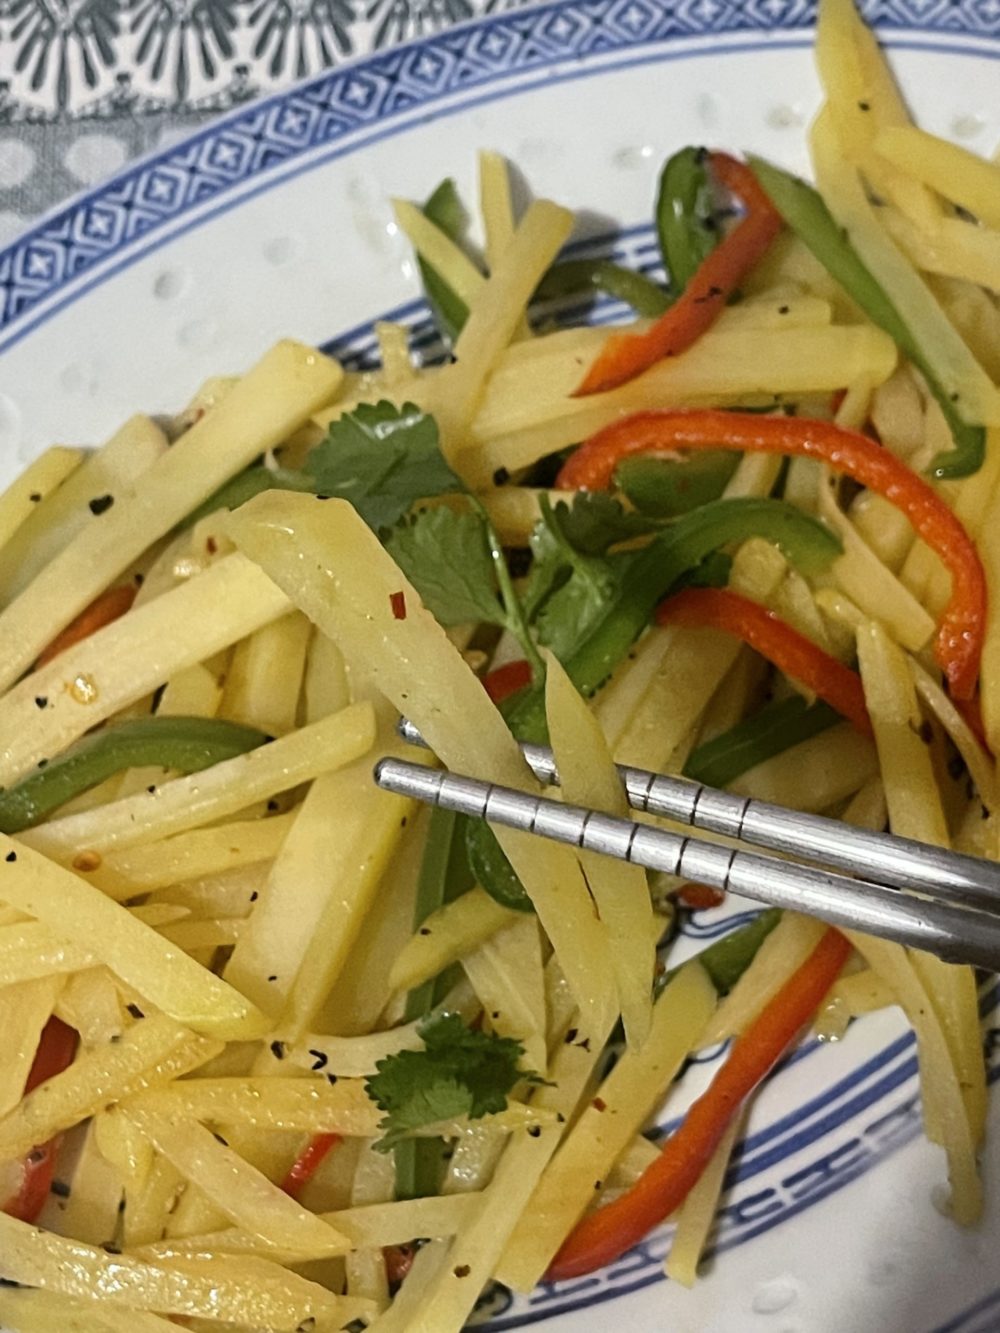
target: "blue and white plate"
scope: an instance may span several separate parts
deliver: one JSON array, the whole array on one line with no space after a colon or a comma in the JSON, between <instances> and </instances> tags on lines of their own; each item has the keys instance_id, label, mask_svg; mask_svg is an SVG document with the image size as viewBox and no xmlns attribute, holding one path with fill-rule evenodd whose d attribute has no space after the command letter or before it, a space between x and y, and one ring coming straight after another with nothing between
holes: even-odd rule
<instances>
[{"instance_id":1,"label":"blue and white plate","mask_svg":"<svg viewBox=\"0 0 1000 1333\"><path fill-rule=\"evenodd\" d=\"M811 56L812 0L566 0L498 15L312 78L293 90L249 106L136 165L39 223L0 255L0 481L4 484L48 442L97 442L130 412L176 409L208 375L238 371L282 334L331 345L363 363L372 350L371 321L387 315L407 320L423 338L427 327L408 247L391 222L390 195L420 198L448 174L474 199L474 153L481 146L500 150L516 162L528 188L584 210L580 241L615 248L641 267L656 264L648 223L656 173L667 152L689 141L756 151L803 172L807 167L804 130L820 96ZM1000 1329L1000 1118L996 1106L987 1175L988 1215L980 1231L963 1234L936 1210L945 1175L943 1155L921 1137L913 1039L895 1010L856 1023L842 1044L799 1051L757 1099L721 1214L710 1272L692 1293L663 1281L664 1230L605 1272L516 1299L495 1291L480 1313L497 1332L529 1325L591 1333L616 1325L640 1333L981 1333ZM984 153L1000 140L1000 6L999 0L879 0L871 11L922 124ZM691 1072L665 1109L668 1125L714 1069L718 1054ZM985 1036L995 1079L1000 1069L995 990L984 992ZM730 925L705 912L689 928L707 939Z\"/></svg>"}]
</instances>

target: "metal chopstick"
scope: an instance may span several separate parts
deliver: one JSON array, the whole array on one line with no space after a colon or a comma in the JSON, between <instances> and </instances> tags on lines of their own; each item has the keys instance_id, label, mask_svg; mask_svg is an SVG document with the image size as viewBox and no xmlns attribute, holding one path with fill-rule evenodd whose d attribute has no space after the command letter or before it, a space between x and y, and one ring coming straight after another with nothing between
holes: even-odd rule
<instances>
[{"instance_id":1,"label":"metal chopstick","mask_svg":"<svg viewBox=\"0 0 1000 1333\"><path fill-rule=\"evenodd\" d=\"M715 789L684 778L618 765L630 807L745 842L845 871L873 882L904 889L926 891L938 901L1000 909L1000 865L893 835L854 828L821 816L807 814ZM552 751L540 745L522 744L522 753L535 776L546 785L559 783ZM426 745L418 729L405 718L399 725L400 734L413 744Z\"/></svg>"},{"instance_id":2,"label":"metal chopstick","mask_svg":"<svg viewBox=\"0 0 1000 1333\"><path fill-rule=\"evenodd\" d=\"M1000 916L911 896L880 884L865 883L830 871L729 848L471 778L385 757L375 766L375 781L384 789L496 823L733 892L776 906L805 912L840 928L855 929L936 954L947 961L969 963L993 970L1000 970Z\"/></svg>"}]
</instances>

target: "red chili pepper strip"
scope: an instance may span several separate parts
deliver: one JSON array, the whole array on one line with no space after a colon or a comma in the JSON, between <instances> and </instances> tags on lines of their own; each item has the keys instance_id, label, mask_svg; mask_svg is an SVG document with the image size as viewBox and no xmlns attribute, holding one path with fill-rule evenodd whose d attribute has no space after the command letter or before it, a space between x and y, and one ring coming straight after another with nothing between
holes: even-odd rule
<instances>
[{"instance_id":1,"label":"red chili pepper strip","mask_svg":"<svg viewBox=\"0 0 1000 1333\"><path fill-rule=\"evenodd\" d=\"M727 897L724 892L707 885L696 883L689 883L684 885L678 890L677 897L685 906L693 910L709 910L722 904Z\"/></svg>"},{"instance_id":2,"label":"red chili pepper strip","mask_svg":"<svg viewBox=\"0 0 1000 1333\"><path fill-rule=\"evenodd\" d=\"M679 1207L702 1173L735 1114L747 1098L772 1069L816 1011L850 954L851 944L837 931L829 928L809 958L799 967L734 1045L729 1056L704 1094L692 1105L679 1129L668 1139L660 1155L624 1195L584 1217L562 1245L547 1274L549 1281L577 1278L614 1261Z\"/></svg>"},{"instance_id":3,"label":"red chili pepper strip","mask_svg":"<svg viewBox=\"0 0 1000 1333\"><path fill-rule=\"evenodd\" d=\"M783 221L747 166L728 155L716 152L709 156L710 169L719 183L744 202L747 212L731 232L708 254L677 300L648 330L639 334L619 334L610 336L576 392L577 397L609 390L631 380L662 359L683 353L715 322L741 280L766 251L782 227Z\"/></svg>"},{"instance_id":4,"label":"red chili pepper strip","mask_svg":"<svg viewBox=\"0 0 1000 1333\"><path fill-rule=\"evenodd\" d=\"M62 653L122 616L131 608L138 591L135 586L121 585L106 589L57 635L43 651L35 663L36 669L45 665Z\"/></svg>"},{"instance_id":5,"label":"red chili pepper strip","mask_svg":"<svg viewBox=\"0 0 1000 1333\"><path fill-rule=\"evenodd\" d=\"M313 1136L291 1166L281 1185L281 1190L293 1198L298 1199L303 1189L318 1170L332 1149L342 1141L342 1136L336 1133L323 1133Z\"/></svg>"},{"instance_id":6,"label":"red chili pepper strip","mask_svg":"<svg viewBox=\"0 0 1000 1333\"><path fill-rule=\"evenodd\" d=\"M728 589L707 587L686 589L662 602L657 612L657 623L714 628L738 637L780 669L786 675L802 684L847 718L858 731L871 736L872 730L865 702L863 687L859 676L809 640L767 608Z\"/></svg>"},{"instance_id":7,"label":"red chili pepper strip","mask_svg":"<svg viewBox=\"0 0 1000 1333\"><path fill-rule=\"evenodd\" d=\"M55 1162L62 1139L61 1135L33 1149L23 1162L21 1183L17 1193L3 1207L2 1212L16 1219L30 1223L35 1222L49 1195L53 1179ZM56 1018L50 1018L43 1030L25 1087L26 1094L65 1069L73 1062L79 1034Z\"/></svg>"},{"instance_id":8,"label":"red chili pepper strip","mask_svg":"<svg viewBox=\"0 0 1000 1333\"><path fill-rule=\"evenodd\" d=\"M531 665L527 660L519 659L507 663L487 673L483 680L483 685L493 703L500 704L509 697L531 684L533 677Z\"/></svg>"},{"instance_id":9,"label":"red chili pepper strip","mask_svg":"<svg viewBox=\"0 0 1000 1333\"><path fill-rule=\"evenodd\" d=\"M953 699L966 700L974 695L986 625L987 595L985 574L974 545L958 518L924 481L893 454L865 436L822 421L707 409L639 412L596 433L566 461L555 484L561 489L607 489L621 459L638 454L681 449L731 449L808 457L824 462L889 500L907 517L918 535L939 555L953 577L951 595L940 625L935 648L936 657L947 678Z\"/></svg>"}]
</instances>

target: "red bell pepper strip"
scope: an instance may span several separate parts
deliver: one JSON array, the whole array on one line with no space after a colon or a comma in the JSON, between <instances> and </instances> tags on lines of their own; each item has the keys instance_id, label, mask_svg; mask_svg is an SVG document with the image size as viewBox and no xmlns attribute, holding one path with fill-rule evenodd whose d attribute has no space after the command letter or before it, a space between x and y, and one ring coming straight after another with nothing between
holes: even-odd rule
<instances>
[{"instance_id":1,"label":"red bell pepper strip","mask_svg":"<svg viewBox=\"0 0 1000 1333\"><path fill-rule=\"evenodd\" d=\"M816 1011L850 954L851 945L837 930L828 929L809 958L793 974L734 1045L727 1060L703 1095L692 1105L679 1129L668 1139L660 1155L624 1195L584 1217L568 1237L554 1259L546 1276L550 1281L580 1277L614 1261L681 1205L709 1162L724 1133L746 1099L773 1068Z\"/></svg>"},{"instance_id":2,"label":"red bell pepper strip","mask_svg":"<svg viewBox=\"0 0 1000 1333\"><path fill-rule=\"evenodd\" d=\"M518 659L507 663L487 673L483 680L483 684L492 702L499 705L511 696L532 683L533 677L531 665L525 659Z\"/></svg>"},{"instance_id":3,"label":"red bell pepper strip","mask_svg":"<svg viewBox=\"0 0 1000 1333\"><path fill-rule=\"evenodd\" d=\"M589 439L566 461L555 484L561 489L606 489L611 483L617 463L631 455L682 449L731 449L808 457L823 462L889 500L907 517L918 535L939 555L952 576L951 595L940 624L934 655L947 678L953 699L969 700L975 691L986 624L987 594L985 574L974 544L957 517L927 483L889 451L863 435L823 421L704 409L638 412L606 428Z\"/></svg>"},{"instance_id":4,"label":"red bell pepper strip","mask_svg":"<svg viewBox=\"0 0 1000 1333\"><path fill-rule=\"evenodd\" d=\"M678 890L677 897L685 907L695 910L709 910L722 904L727 897L724 892L710 886L698 883L686 883Z\"/></svg>"},{"instance_id":5,"label":"red bell pepper strip","mask_svg":"<svg viewBox=\"0 0 1000 1333\"><path fill-rule=\"evenodd\" d=\"M21 1183L17 1193L4 1204L2 1212L18 1220L34 1223L48 1198L53 1180L54 1166L62 1138L61 1134L32 1150L23 1161ZM64 1070L73 1062L79 1035L71 1028L53 1016L42 1031L37 1051L25 1085L25 1094L29 1093L41 1084Z\"/></svg>"},{"instance_id":6,"label":"red bell pepper strip","mask_svg":"<svg viewBox=\"0 0 1000 1333\"><path fill-rule=\"evenodd\" d=\"M322 1133L313 1136L291 1166L281 1185L281 1190L293 1198L298 1199L302 1191L318 1170L332 1149L342 1141L342 1135L335 1133Z\"/></svg>"},{"instance_id":7,"label":"red bell pepper strip","mask_svg":"<svg viewBox=\"0 0 1000 1333\"><path fill-rule=\"evenodd\" d=\"M707 255L677 300L651 327L641 334L618 334L610 336L575 393L579 396L610 390L638 376L661 359L678 355L685 351L715 322L743 277L764 254L783 226L780 216L748 167L724 153L710 153L709 166L717 181L745 204L746 213L732 231Z\"/></svg>"},{"instance_id":8,"label":"red bell pepper strip","mask_svg":"<svg viewBox=\"0 0 1000 1333\"><path fill-rule=\"evenodd\" d=\"M137 595L137 587L130 585L121 585L106 589L58 634L42 652L35 664L36 669L46 665L63 652L124 615L131 607Z\"/></svg>"},{"instance_id":9,"label":"red bell pepper strip","mask_svg":"<svg viewBox=\"0 0 1000 1333\"><path fill-rule=\"evenodd\" d=\"M872 730L865 702L863 687L859 676L809 640L767 608L729 589L704 587L686 589L662 602L657 612L657 623L718 629L738 637L793 679L812 691L848 719L858 731L871 736Z\"/></svg>"}]
</instances>

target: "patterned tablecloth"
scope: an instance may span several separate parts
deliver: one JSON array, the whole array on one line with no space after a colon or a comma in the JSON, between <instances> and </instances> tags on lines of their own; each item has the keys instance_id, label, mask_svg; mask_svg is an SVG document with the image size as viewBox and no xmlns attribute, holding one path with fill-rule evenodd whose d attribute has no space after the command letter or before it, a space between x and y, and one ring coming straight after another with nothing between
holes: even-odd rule
<instances>
[{"instance_id":1,"label":"patterned tablecloth","mask_svg":"<svg viewBox=\"0 0 1000 1333\"><path fill-rule=\"evenodd\" d=\"M508 5L502 0L0 0L0 245L8 241L31 219L81 188L101 180L132 157L181 138L200 123L237 104L358 55L402 42Z\"/></svg>"}]
</instances>

